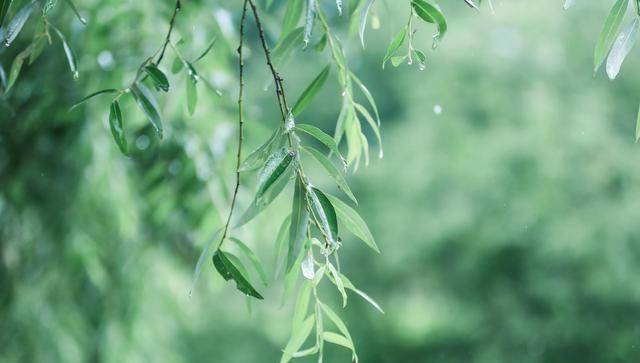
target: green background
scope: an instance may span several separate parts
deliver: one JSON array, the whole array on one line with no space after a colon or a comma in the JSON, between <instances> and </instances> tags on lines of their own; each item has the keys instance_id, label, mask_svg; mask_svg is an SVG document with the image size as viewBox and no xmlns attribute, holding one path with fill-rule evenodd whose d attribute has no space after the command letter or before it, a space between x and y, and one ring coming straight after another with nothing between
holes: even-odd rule
<instances>
[{"instance_id":1,"label":"green background","mask_svg":"<svg viewBox=\"0 0 640 363\"><path fill-rule=\"evenodd\" d=\"M479 14L455 1L441 1L450 29L437 51L430 51L432 27L420 25L415 43L427 51L428 67L422 72L416 66L380 67L386 45L406 19L408 3L392 1L375 5L373 17L379 17L381 28L367 30L365 52L353 36L346 44L350 66L369 87L381 108L385 156L349 177L363 214L383 251L379 256L350 235L343 236L341 271L382 305L384 316L353 294L341 315L348 324L362 362L581 362L637 362L640 358L640 155L634 140L640 65L633 52L614 83L592 69L593 47L611 1L580 1L567 12L559 1L512 1L497 2L494 16L485 5ZM139 63L163 41L172 1L77 1L90 23L83 27L61 3L50 18L65 32L79 59L80 80L72 81L60 43L55 41L32 66L26 66L0 113L0 362L276 362L290 332L291 301L281 304L282 282L259 288L267 300L250 305L207 264L191 298L188 293L197 256L226 213L234 166L236 73L234 53L240 2L184 1L176 35L185 39L180 51L193 60L216 34L214 51L195 67L223 93L218 97L200 82L198 110L192 118L185 110L185 72L170 77L171 93L160 98L165 122L165 139L160 143L131 99L122 104L132 157L120 155L107 127L108 97L96 99L69 113L69 106L93 90L128 85ZM274 100L252 22L248 39L247 152L262 142L279 122ZM290 190L253 223L233 233L256 250L271 272L276 231L289 208ZM327 62L326 54L298 51L282 71L289 98L294 99ZM298 120L332 131L341 100L334 72L325 88ZM4 69L29 41L35 16L14 44L0 56ZM273 44L283 12L280 0L264 19ZM329 345L325 362L349 362L348 350ZM254 192L255 176L245 176L239 202L246 206ZM324 283L322 295L336 308L340 305L337 291ZM323 189L340 193L320 172L311 171ZM170 50L162 68L168 72L173 56ZM333 17L333 24L346 29L346 20Z\"/></svg>"}]
</instances>

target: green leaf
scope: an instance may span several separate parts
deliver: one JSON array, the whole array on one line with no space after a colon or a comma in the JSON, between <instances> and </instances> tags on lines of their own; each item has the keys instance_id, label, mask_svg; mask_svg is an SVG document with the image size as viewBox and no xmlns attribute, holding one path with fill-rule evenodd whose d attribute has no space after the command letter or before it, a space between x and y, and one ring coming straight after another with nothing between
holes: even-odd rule
<instances>
[{"instance_id":1,"label":"green leaf","mask_svg":"<svg viewBox=\"0 0 640 363\"><path fill-rule=\"evenodd\" d=\"M301 17L303 8L304 0L288 0L283 20L281 36L281 40L285 38L295 27L298 23Z\"/></svg>"},{"instance_id":2,"label":"green leaf","mask_svg":"<svg viewBox=\"0 0 640 363\"><path fill-rule=\"evenodd\" d=\"M286 265L286 261L288 250L289 231L291 222L291 215L288 215L283 221L278 231L276 239L276 260L274 266L274 280L278 278L282 270Z\"/></svg>"},{"instance_id":3,"label":"green leaf","mask_svg":"<svg viewBox=\"0 0 640 363\"><path fill-rule=\"evenodd\" d=\"M383 156L383 152L381 134L378 124L376 122L365 107L358 103L353 103L356 110L363 116L370 126L374 132L375 136L376 136L379 148L379 157L382 158Z\"/></svg>"},{"instance_id":4,"label":"green leaf","mask_svg":"<svg viewBox=\"0 0 640 363\"><path fill-rule=\"evenodd\" d=\"M640 22L639 18L635 18L631 24L623 30L621 31L612 47L607 60L606 68L606 72L610 80L612 80L616 78L625 59L630 52L637 41Z\"/></svg>"},{"instance_id":5,"label":"green leaf","mask_svg":"<svg viewBox=\"0 0 640 363\"><path fill-rule=\"evenodd\" d=\"M303 247L306 235L309 219L309 214L306 205L306 189L300 177L296 177L292 208L291 221L289 232L289 238L286 267L286 272L290 271L294 264L298 259Z\"/></svg>"},{"instance_id":6,"label":"green leaf","mask_svg":"<svg viewBox=\"0 0 640 363\"><path fill-rule=\"evenodd\" d=\"M390 60L397 50L401 47L405 40L407 32L407 27L405 26L398 32L392 41L389 45L384 56L382 66L383 70L387 61Z\"/></svg>"},{"instance_id":7,"label":"green leaf","mask_svg":"<svg viewBox=\"0 0 640 363\"><path fill-rule=\"evenodd\" d=\"M298 331L303 324L308 310L312 290L312 286L309 282L305 282L300 289L294 308L293 312L292 321L292 332Z\"/></svg>"},{"instance_id":8,"label":"green leaf","mask_svg":"<svg viewBox=\"0 0 640 363\"><path fill-rule=\"evenodd\" d=\"M349 71L349 73L352 79L360 89L369 103L374 112L378 125L380 125L380 117L378 109L375 101L371 93L367 87L364 84L353 72Z\"/></svg>"},{"instance_id":9,"label":"green leaf","mask_svg":"<svg viewBox=\"0 0 640 363\"><path fill-rule=\"evenodd\" d=\"M323 86L327 78L331 68L328 64L315 78L303 92L293 107L292 114L297 117L308 105L318 92Z\"/></svg>"},{"instance_id":10,"label":"green leaf","mask_svg":"<svg viewBox=\"0 0 640 363\"><path fill-rule=\"evenodd\" d=\"M637 118L636 131L635 135L636 137L636 141L637 143L640 139L640 106L638 111Z\"/></svg>"},{"instance_id":11,"label":"green leaf","mask_svg":"<svg viewBox=\"0 0 640 363\"><path fill-rule=\"evenodd\" d=\"M63 34L60 30L53 26L51 26L54 30L62 42L64 51L71 71L73 75L74 79L78 78L78 74L77 63L75 54L71 48L68 44Z\"/></svg>"},{"instance_id":12,"label":"green leaf","mask_svg":"<svg viewBox=\"0 0 640 363\"><path fill-rule=\"evenodd\" d=\"M282 64L284 61L290 54L295 45L302 42L303 36L303 27L298 27L290 32L286 37L279 42L273 50L272 54L272 58L275 64Z\"/></svg>"},{"instance_id":13,"label":"green leaf","mask_svg":"<svg viewBox=\"0 0 640 363\"><path fill-rule=\"evenodd\" d=\"M614 41L615 40L628 7L628 0L617 0L613 6L604 24L597 41L594 52L594 72L597 72L602 63L605 59Z\"/></svg>"},{"instance_id":14,"label":"green leaf","mask_svg":"<svg viewBox=\"0 0 640 363\"><path fill-rule=\"evenodd\" d=\"M266 273L263 267L263 265L258 257L247 245L237 238L232 237L228 238L235 243L239 248L239 249L243 254L251 263L258 274L260 278L264 285L268 285L268 278Z\"/></svg>"},{"instance_id":15,"label":"green leaf","mask_svg":"<svg viewBox=\"0 0 640 363\"><path fill-rule=\"evenodd\" d=\"M344 159L341 154L339 150L335 140L330 136L318 128L312 125L304 124L298 124L294 127L296 131L300 131L310 135L323 144L338 156L344 164L346 164Z\"/></svg>"},{"instance_id":16,"label":"green leaf","mask_svg":"<svg viewBox=\"0 0 640 363\"><path fill-rule=\"evenodd\" d=\"M264 194L275 182L289 167L294 158L294 153L286 148L283 148L269 156L262 170L260 171L257 191L256 196L256 200L260 200Z\"/></svg>"},{"instance_id":17,"label":"green leaf","mask_svg":"<svg viewBox=\"0 0 640 363\"><path fill-rule=\"evenodd\" d=\"M232 278L236 283L237 289L245 294L256 298L262 300L263 298L237 268L229 259L224 252L217 250L214 254L212 259L215 267L223 278L228 281Z\"/></svg>"},{"instance_id":18,"label":"green leaf","mask_svg":"<svg viewBox=\"0 0 640 363\"><path fill-rule=\"evenodd\" d=\"M346 325L333 310L323 303L318 301L318 303L324 313L334 324L338 329L343 336L347 339L350 344L354 356L355 358L355 348L351 337Z\"/></svg>"},{"instance_id":19,"label":"green leaf","mask_svg":"<svg viewBox=\"0 0 640 363\"><path fill-rule=\"evenodd\" d=\"M381 313L384 314L384 312L376 301L374 300L368 295L362 291L356 288L352 282L344 275L340 273L340 276L344 285L344 287L356 293L360 296L366 301L370 304Z\"/></svg>"},{"instance_id":20,"label":"green leaf","mask_svg":"<svg viewBox=\"0 0 640 363\"><path fill-rule=\"evenodd\" d=\"M211 239L207 243L198 258L195 268L190 289L189 290L189 296L191 296L202 271L202 267L209 258L211 247L215 244L213 243L219 242L219 238L220 238L223 232L223 228L218 228L213 234Z\"/></svg>"},{"instance_id":21,"label":"green leaf","mask_svg":"<svg viewBox=\"0 0 640 363\"><path fill-rule=\"evenodd\" d=\"M147 87L140 83L135 83L131 88L132 93L138 105L152 125L156 131L160 139L163 139L163 130L161 117L158 108L157 103L153 94Z\"/></svg>"},{"instance_id":22,"label":"green leaf","mask_svg":"<svg viewBox=\"0 0 640 363\"><path fill-rule=\"evenodd\" d=\"M150 64L144 68L145 72L149 75L156 89L166 92L169 90L169 83L167 78L165 74L154 64Z\"/></svg>"},{"instance_id":23,"label":"green leaf","mask_svg":"<svg viewBox=\"0 0 640 363\"><path fill-rule=\"evenodd\" d=\"M239 170L241 172L246 171L253 170L257 168L262 165L269 155L280 145L282 138L282 128L278 126L274 131L268 140L249 155L243 162Z\"/></svg>"},{"instance_id":24,"label":"green leaf","mask_svg":"<svg viewBox=\"0 0 640 363\"><path fill-rule=\"evenodd\" d=\"M400 55L398 56L392 56L390 60L391 60L391 64L395 67L397 67L401 65L405 60L407 57L407 55Z\"/></svg>"},{"instance_id":25,"label":"green leaf","mask_svg":"<svg viewBox=\"0 0 640 363\"><path fill-rule=\"evenodd\" d=\"M11 67L9 71L9 75L7 85L5 89L5 93L9 91L15 83L19 75L23 65L25 59L29 54L31 48L28 47L16 56L13 61Z\"/></svg>"},{"instance_id":26,"label":"green leaf","mask_svg":"<svg viewBox=\"0 0 640 363\"><path fill-rule=\"evenodd\" d=\"M314 315L309 315L304 321L301 325L299 329L293 332L291 336L289 341L285 347L283 354L281 358L280 363L287 363L293 358L293 354L298 351L301 346L306 341L310 334L315 322L315 318Z\"/></svg>"},{"instance_id":27,"label":"green leaf","mask_svg":"<svg viewBox=\"0 0 640 363\"><path fill-rule=\"evenodd\" d=\"M71 111L80 105L92 98L101 94L108 93L115 93L119 91L120 90L116 89L110 88L112 89L105 89L97 91L88 95L72 106L70 107L69 111Z\"/></svg>"},{"instance_id":28,"label":"green leaf","mask_svg":"<svg viewBox=\"0 0 640 363\"><path fill-rule=\"evenodd\" d=\"M69 6L76 16L81 23L86 25L87 23L86 19L83 18L76 7L74 3L70 0L65 0L65 1L67 4Z\"/></svg>"},{"instance_id":29,"label":"green leaf","mask_svg":"<svg viewBox=\"0 0 640 363\"><path fill-rule=\"evenodd\" d=\"M203 52L192 62L195 63L204 58L210 51L213 47L217 39L217 37L214 37L210 42Z\"/></svg>"},{"instance_id":30,"label":"green leaf","mask_svg":"<svg viewBox=\"0 0 640 363\"><path fill-rule=\"evenodd\" d=\"M238 221L234 224L234 228L240 227L250 221L269 205L284 189L288 184L290 177L292 168L287 168L284 173L282 173L272 185L271 187L266 190L259 200L256 197Z\"/></svg>"},{"instance_id":31,"label":"green leaf","mask_svg":"<svg viewBox=\"0 0 640 363\"><path fill-rule=\"evenodd\" d=\"M326 33L325 33L316 44L314 47L314 50L318 52L322 52L325 48L327 43L327 37Z\"/></svg>"},{"instance_id":32,"label":"green leaf","mask_svg":"<svg viewBox=\"0 0 640 363\"><path fill-rule=\"evenodd\" d=\"M438 6L430 3L424 0L412 0L412 6L414 10L419 17L426 22L431 23L435 23L437 26L437 32L434 36L433 48L437 47L437 44L444 36L447 30L447 23L445 18L442 12Z\"/></svg>"},{"instance_id":33,"label":"green leaf","mask_svg":"<svg viewBox=\"0 0 640 363\"><path fill-rule=\"evenodd\" d=\"M330 332L323 332L322 336L324 340L333 344L340 345L347 348L352 349L354 348L351 342L351 341L342 335L336 333Z\"/></svg>"},{"instance_id":34,"label":"green leaf","mask_svg":"<svg viewBox=\"0 0 640 363\"><path fill-rule=\"evenodd\" d=\"M176 73L180 72L184 65L183 61L178 57L176 57L173 62L172 64L171 71L174 74L178 74Z\"/></svg>"},{"instance_id":35,"label":"green leaf","mask_svg":"<svg viewBox=\"0 0 640 363\"><path fill-rule=\"evenodd\" d=\"M20 9L7 25L6 28L0 28L0 37L2 37L2 46L9 47L18 35L31 14L37 5L37 1L30 1L30 2Z\"/></svg>"},{"instance_id":36,"label":"green leaf","mask_svg":"<svg viewBox=\"0 0 640 363\"><path fill-rule=\"evenodd\" d=\"M340 293L342 297L343 304L343 308L346 307L347 303L347 295L345 289L345 287L341 279L340 275L333 265L329 262L328 261L326 265L329 272L332 276L334 282Z\"/></svg>"},{"instance_id":37,"label":"green leaf","mask_svg":"<svg viewBox=\"0 0 640 363\"><path fill-rule=\"evenodd\" d=\"M304 32L304 36L303 40L305 49L309 43L314 25L316 16L315 7L315 0L307 0L307 10L305 19Z\"/></svg>"},{"instance_id":38,"label":"green leaf","mask_svg":"<svg viewBox=\"0 0 640 363\"><path fill-rule=\"evenodd\" d=\"M359 33L359 37L363 48L365 47L364 38L364 34L366 26L369 11L375 0L367 0L365 4L362 8L360 16Z\"/></svg>"},{"instance_id":39,"label":"green leaf","mask_svg":"<svg viewBox=\"0 0 640 363\"><path fill-rule=\"evenodd\" d=\"M4 21L7 14L13 2L13 0L3 0L0 4L0 28L4 23Z\"/></svg>"},{"instance_id":40,"label":"green leaf","mask_svg":"<svg viewBox=\"0 0 640 363\"><path fill-rule=\"evenodd\" d=\"M42 53L44 49L47 44L47 40L46 36L37 36L34 40L30 47L32 47L32 50L31 50L28 64L31 65Z\"/></svg>"},{"instance_id":41,"label":"green leaf","mask_svg":"<svg viewBox=\"0 0 640 363\"><path fill-rule=\"evenodd\" d=\"M335 209L337 216L344 226L346 228L357 237L361 239L366 244L375 251L379 253L380 252L370 231L363 219L359 216L357 212L339 199L331 195L327 195Z\"/></svg>"},{"instance_id":42,"label":"green leaf","mask_svg":"<svg viewBox=\"0 0 640 363\"><path fill-rule=\"evenodd\" d=\"M197 102L197 95L196 82L194 77L189 77L186 81L187 108L189 114L192 115L194 114Z\"/></svg>"},{"instance_id":43,"label":"green leaf","mask_svg":"<svg viewBox=\"0 0 640 363\"><path fill-rule=\"evenodd\" d=\"M111 132L115 141L118 146L120 150L124 155L128 155L128 148L125 131L124 130L123 119L119 103L116 99L111 104L110 108L109 121Z\"/></svg>"},{"instance_id":44,"label":"green leaf","mask_svg":"<svg viewBox=\"0 0 640 363\"><path fill-rule=\"evenodd\" d=\"M323 192L316 188L307 189L307 197L315 218L319 223L324 235L328 239L327 242L334 246L336 245L336 241L338 234L338 228L336 212L332 204Z\"/></svg>"},{"instance_id":45,"label":"green leaf","mask_svg":"<svg viewBox=\"0 0 640 363\"><path fill-rule=\"evenodd\" d=\"M315 149L308 147L303 146L302 149L309 154L322 165L329 174L334 180L340 189L353 201L357 204L357 200L350 189L346 180L342 174L325 155Z\"/></svg>"}]
</instances>

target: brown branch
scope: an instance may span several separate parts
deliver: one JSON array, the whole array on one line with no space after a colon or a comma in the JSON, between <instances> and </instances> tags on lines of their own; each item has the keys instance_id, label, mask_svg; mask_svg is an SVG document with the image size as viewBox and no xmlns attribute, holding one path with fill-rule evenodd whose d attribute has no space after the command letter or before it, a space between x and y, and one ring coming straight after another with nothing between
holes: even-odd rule
<instances>
[{"instance_id":1,"label":"brown branch","mask_svg":"<svg viewBox=\"0 0 640 363\"><path fill-rule=\"evenodd\" d=\"M217 248L219 249L227 236L228 230L235 207L240 183L240 168L243 137L243 126L244 122L243 117L243 106L244 84L244 66L243 53L245 22L247 10L247 4L249 0L244 0L240 26L240 37L239 44L237 51L239 58L238 62L239 74L238 112L238 118L239 128L237 153L235 186L229 212L222 236Z\"/></svg>"},{"instance_id":2,"label":"brown branch","mask_svg":"<svg viewBox=\"0 0 640 363\"><path fill-rule=\"evenodd\" d=\"M172 15L169 24L169 29L166 36L165 40L161 48L160 53L156 62L156 64L159 64L162 60L164 56L167 47L170 41L170 38L174 27L175 21L177 14L181 9L181 2L180 0L176 0L176 1Z\"/></svg>"}]
</instances>

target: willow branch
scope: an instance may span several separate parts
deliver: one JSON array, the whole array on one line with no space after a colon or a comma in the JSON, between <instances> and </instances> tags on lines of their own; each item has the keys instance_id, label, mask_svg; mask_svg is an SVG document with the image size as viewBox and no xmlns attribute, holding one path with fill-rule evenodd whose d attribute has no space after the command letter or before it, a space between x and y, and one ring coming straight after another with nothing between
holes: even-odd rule
<instances>
[{"instance_id":1,"label":"willow branch","mask_svg":"<svg viewBox=\"0 0 640 363\"><path fill-rule=\"evenodd\" d=\"M170 41L170 38L174 27L175 21L177 14L181 9L181 2L180 0L176 0L176 1L172 15L169 24L169 29L166 36L165 40L161 48L160 53L156 62L156 64L159 64L162 60L164 56L167 47Z\"/></svg>"},{"instance_id":2,"label":"willow branch","mask_svg":"<svg viewBox=\"0 0 640 363\"><path fill-rule=\"evenodd\" d=\"M233 213L235 208L240 182L240 168L242 148L243 138L243 126L244 122L243 115L244 76L244 64L243 53L245 22L247 10L247 4L249 0L244 0L240 26L240 37L239 44L237 51L239 58L238 62L239 76L238 109L238 122L239 126L237 155L236 166L236 177L234 190L228 216L221 239L218 245L218 249L220 248L226 238Z\"/></svg>"}]
</instances>

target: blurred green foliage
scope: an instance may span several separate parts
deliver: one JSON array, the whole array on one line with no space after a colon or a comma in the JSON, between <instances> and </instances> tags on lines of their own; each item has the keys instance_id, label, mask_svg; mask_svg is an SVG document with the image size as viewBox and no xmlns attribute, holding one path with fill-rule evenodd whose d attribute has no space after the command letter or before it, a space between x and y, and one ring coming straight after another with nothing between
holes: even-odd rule
<instances>
[{"instance_id":1,"label":"blurred green foliage","mask_svg":"<svg viewBox=\"0 0 640 363\"><path fill-rule=\"evenodd\" d=\"M343 314L351 330L362 362L634 362L640 360L640 292L636 280L640 272L640 207L640 157L633 139L640 62L630 57L615 84L591 73L593 44L610 4L580 1L567 13L556 2L496 2L496 14L470 12L463 4L443 4L450 27L437 52L428 52L426 71L408 67L380 69L384 48L404 19L405 9L381 2L372 11L383 27L368 31L367 51L361 51L355 39L349 48L351 66L375 94L383 116L385 156L352 178L353 189L383 253L377 256L353 238L344 239L342 267L353 282L379 301L387 314L382 315L354 296ZM78 3L89 24L82 27L70 12L57 10L56 19L78 55L80 79L74 83L59 43L47 48L41 59L24 70L0 114L0 362L275 362L288 335L291 305L281 306L281 285L266 289L265 301L253 303L249 314L243 299L207 265L192 297L187 295L198 252L218 226L228 203L233 167L235 73L233 51L237 40L234 27L240 4L186 2L177 24L184 53L196 57L214 35L220 36L211 54L199 64L198 71L222 91L221 97L202 86L195 116L187 116L183 74L171 77L171 93L162 99L166 133L160 143L132 102L122 104L132 157L123 157L112 140L107 124L108 100L97 99L70 113L68 107L90 91L130 83L139 62L160 44L172 2L95 0ZM250 34L247 150L260 143L278 121L272 93L262 88L269 78L258 52L256 33ZM237 233L267 261L274 259L273 242L288 202L282 198L265 215ZM283 73L291 94L298 94L327 62L310 52L299 52ZM340 96L335 86L326 88L299 119L332 131ZM29 39L19 38L0 58L4 68ZM347 349L331 347L325 362L349 361ZM281 8L277 1L267 27L276 30ZM416 36L428 49L432 29L423 29ZM239 197L246 206L252 195L250 179ZM339 296L328 288L326 299L338 302Z\"/></svg>"}]
</instances>

